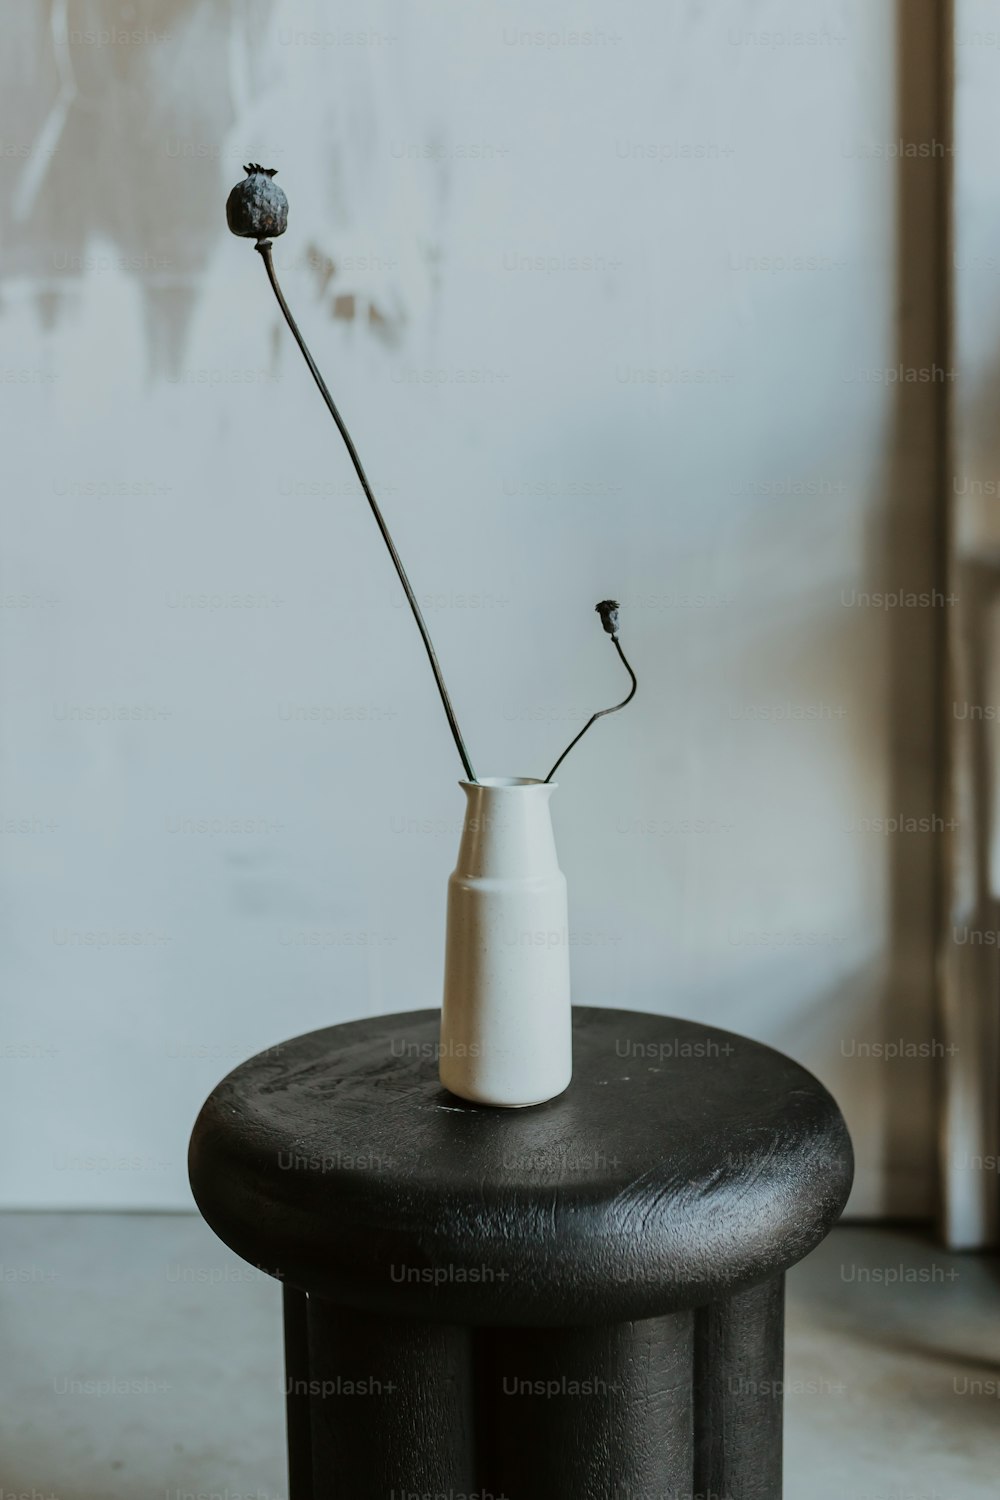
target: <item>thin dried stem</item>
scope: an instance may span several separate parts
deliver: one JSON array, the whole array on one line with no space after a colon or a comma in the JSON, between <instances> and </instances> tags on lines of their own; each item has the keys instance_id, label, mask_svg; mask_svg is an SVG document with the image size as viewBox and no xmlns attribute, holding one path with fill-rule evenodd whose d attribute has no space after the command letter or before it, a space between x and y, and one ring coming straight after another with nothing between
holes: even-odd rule
<instances>
[{"instance_id":1,"label":"thin dried stem","mask_svg":"<svg viewBox=\"0 0 1000 1500\"><path fill-rule=\"evenodd\" d=\"M254 246L263 259L269 280L280 308L344 442L363 490L392 560L418 628L432 669L450 729L468 781L475 782L476 778L461 734L431 638L414 593L386 523L373 493L352 438L298 327L279 285L273 265L271 241L260 241Z\"/></svg>"}]
</instances>

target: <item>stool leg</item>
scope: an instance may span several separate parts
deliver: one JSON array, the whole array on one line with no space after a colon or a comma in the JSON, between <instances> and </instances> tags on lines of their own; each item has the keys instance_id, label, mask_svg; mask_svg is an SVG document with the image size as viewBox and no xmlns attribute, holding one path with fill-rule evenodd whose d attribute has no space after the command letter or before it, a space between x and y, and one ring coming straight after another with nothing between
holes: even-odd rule
<instances>
[{"instance_id":1,"label":"stool leg","mask_svg":"<svg viewBox=\"0 0 1000 1500\"><path fill-rule=\"evenodd\" d=\"M725 1496L729 1500L782 1500L782 1460L784 1279L781 1275L771 1281L698 1310L695 1329L695 1493Z\"/></svg>"},{"instance_id":2,"label":"stool leg","mask_svg":"<svg viewBox=\"0 0 1000 1500\"><path fill-rule=\"evenodd\" d=\"M616 1500L642 1496L687 1497L693 1488L692 1405L693 1314L683 1313L629 1324L587 1327L481 1329L476 1332L477 1434L479 1441L479 1481L482 1492L515 1500Z\"/></svg>"},{"instance_id":3,"label":"stool leg","mask_svg":"<svg viewBox=\"0 0 1000 1500\"><path fill-rule=\"evenodd\" d=\"M383 1500L409 1493L454 1494L475 1492L471 1408L470 1334L450 1325L386 1318L350 1310L309 1297L308 1327L314 1500Z\"/></svg>"},{"instance_id":4,"label":"stool leg","mask_svg":"<svg viewBox=\"0 0 1000 1500\"><path fill-rule=\"evenodd\" d=\"M285 1372L286 1376L286 1424L289 1484L289 1500L314 1500L312 1476L307 1318L308 1301L305 1293L286 1285L283 1292Z\"/></svg>"}]
</instances>

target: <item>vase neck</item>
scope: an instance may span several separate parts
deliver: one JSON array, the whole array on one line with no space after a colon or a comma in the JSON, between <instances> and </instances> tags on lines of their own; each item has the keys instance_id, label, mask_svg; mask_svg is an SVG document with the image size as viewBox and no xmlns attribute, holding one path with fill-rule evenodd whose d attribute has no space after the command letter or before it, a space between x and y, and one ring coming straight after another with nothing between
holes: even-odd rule
<instances>
[{"instance_id":1,"label":"vase neck","mask_svg":"<svg viewBox=\"0 0 1000 1500\"><path fill-rule=\"evenodd\" d=\"M539 782L491 784L462 782L467 806L455 874L472 878L528 878L549 876L559 870L551 819L549 800L555 786Z\"/></svg>"}]
</instances>

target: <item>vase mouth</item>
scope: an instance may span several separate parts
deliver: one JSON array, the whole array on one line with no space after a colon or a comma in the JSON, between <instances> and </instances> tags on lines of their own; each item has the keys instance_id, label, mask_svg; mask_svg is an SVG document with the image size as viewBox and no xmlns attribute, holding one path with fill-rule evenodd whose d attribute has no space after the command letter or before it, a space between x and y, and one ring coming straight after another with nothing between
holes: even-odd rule
<instances>
[{"instance_id":1,"label":"vase mouth","mask_svg":"<svg viewBox=\"0 0 1000 1500\"><path fill-rule=\"evenodd\" d=\"M550 790L555 789L559 783L529 777L481 777L476 781L460 780L459 785L464 789L472 789L479 787L495 790L507 791L528 787L544 787Z\"/></svg>"}]
</instances>

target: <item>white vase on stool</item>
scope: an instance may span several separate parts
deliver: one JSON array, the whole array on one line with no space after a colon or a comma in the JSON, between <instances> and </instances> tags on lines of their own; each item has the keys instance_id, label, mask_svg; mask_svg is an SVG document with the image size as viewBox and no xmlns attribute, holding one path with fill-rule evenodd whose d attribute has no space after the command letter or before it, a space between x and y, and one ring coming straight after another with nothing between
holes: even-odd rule
<instances>
[{"instance_id":1,"label":"white vase on stool","mask_svg":"<svg viewBox=\"0 0 1000 1500\"><path fill-rule=\"evenodd\" d=\"M564 1092L572 1076L572 1041L566 880L558 865L549 802L557 784L526 778L484 778L476 782L461 781L467 804L457 863L449 881L444 987L439 1072L441 1083L455 1095L480 1104L511 1108L540 1104Z\"/></svg>"}]
</instances>

